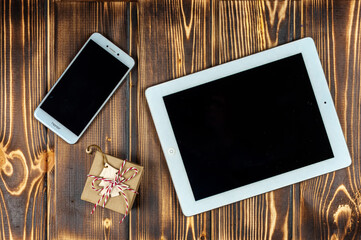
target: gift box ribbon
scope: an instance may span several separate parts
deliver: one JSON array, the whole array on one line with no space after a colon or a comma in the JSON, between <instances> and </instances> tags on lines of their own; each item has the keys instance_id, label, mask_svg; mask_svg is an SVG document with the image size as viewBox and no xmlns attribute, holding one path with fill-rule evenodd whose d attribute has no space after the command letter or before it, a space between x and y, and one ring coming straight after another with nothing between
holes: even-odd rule
<instances>
[{"instance_id":1,"label":"gift box ribbon","mask_svg":"<svg viewBox=\"0 0 361 240\"><path fill-rule=\"evenodd\" d=\"M131 188L127 185L124 183L135 177L138 173L138 169L134 167L127 168L126 170L122 171L125 165L126 161L127 160L124 160L119 170L118 170L114 179L96 176L88 174L87 176L95 179L92 182L92 189L96 191L100 191L105 190L98 201L94 206L92 211L91 214L93 214L96 208L103 199L104 199L102 206L104 208L109 198L111 192L112 192L113 188L117 188L124 198L126 205L125 215L123 217L120 222L120 224L122 223L125 218L128 214L129 206L127 197L125 193L125 191L130 191L135 193L138 194L135 190ZM96 188L94 184L96 180L101 180L109 183L109 185L102 188ZM134 171L134 173L131 177L127 178L122 177L129 171Z\"/></svg>"}]
</instances>

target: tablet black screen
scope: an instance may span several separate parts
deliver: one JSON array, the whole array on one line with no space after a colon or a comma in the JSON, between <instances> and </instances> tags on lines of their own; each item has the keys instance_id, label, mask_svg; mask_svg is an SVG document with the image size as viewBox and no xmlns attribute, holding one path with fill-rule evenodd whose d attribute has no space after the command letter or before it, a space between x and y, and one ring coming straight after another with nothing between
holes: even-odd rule
<instances>
[{"instance_id":1,"label":"tablet black screen","mask_svg":"<svg viewBox=\"0 0 361 240\"><path fill-rule=\"evenodd\" d=\"M165 103L195 199L198 200L242 186L321 161L332 158L333 154L301 53L280 60L170 95L164 97Z\"/></svg>"}]
</instances>

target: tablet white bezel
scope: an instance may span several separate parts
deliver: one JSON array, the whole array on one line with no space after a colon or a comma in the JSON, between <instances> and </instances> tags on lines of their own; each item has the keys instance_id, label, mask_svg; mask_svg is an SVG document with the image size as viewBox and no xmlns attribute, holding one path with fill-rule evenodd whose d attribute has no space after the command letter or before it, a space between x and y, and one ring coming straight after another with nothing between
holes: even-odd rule
<instances>
[{"instance_id":1,"label":"tablet white bezel","mask_svg":"<svg viewBox=\"0 0 361 240\"><path fill-rule=\"evenodd\" d=\"M146 90L146 96L150 110L177 194L184 215L189 216L203 212L229 204L257 195L277 189L349 166L351 162L350 156L327 83L315 45L311 38L305 38L255 54L195 73L151 87ZM165 106L163 99L164 96L190 88L228 76L243 71L281 59L300 53L301 52L308 72L315 95L330 142L334 154L334 158L320 162L288 172L260 181L196 201L195 200L193 194L172 128Z\"/></svg>"},{"instance_id":2,"label":"tablet white bezel","mask_svg":"<svg viewBox=\"0 0 361 240\"><path fill-rule=\"evenodd\" d=\"M133 59L109 40L102 35L98 33L93 33L86 42L56 82L51 89L46 95L34 112L34 117L38 120L48 128L62 138L62 139L70 144L76 143L97 115L126 77L131 70L135 63ZM112 91L104 102L91 119L79 135L74 134L72 131L67 128L41 108L40 107L59 82L60 82L63 76L67 71L84 48L90 40L92 40L106 51L111 54L114 58L118 60L128 67L129 69L119 81L115 88Z\"/></svg>"}]
</instances>

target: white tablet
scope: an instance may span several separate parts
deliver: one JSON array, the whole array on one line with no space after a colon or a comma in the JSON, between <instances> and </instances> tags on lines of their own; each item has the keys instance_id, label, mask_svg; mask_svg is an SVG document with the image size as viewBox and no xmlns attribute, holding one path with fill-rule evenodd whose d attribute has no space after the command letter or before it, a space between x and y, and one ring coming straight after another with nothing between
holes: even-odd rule
<instances>
[{"instance_id":1,"label":"white tablet","mask_svg":"<svg viewBox=\"0 0 361 240\"><path fill-rule=\"evenodd\" d=\"M312 38L306 38L183 77L151 87L146 90L146 96L160 141L183 213L188 216L203 212L327 173L351 165L351 160L317 52Z\"/></svg>"}]
</instances>

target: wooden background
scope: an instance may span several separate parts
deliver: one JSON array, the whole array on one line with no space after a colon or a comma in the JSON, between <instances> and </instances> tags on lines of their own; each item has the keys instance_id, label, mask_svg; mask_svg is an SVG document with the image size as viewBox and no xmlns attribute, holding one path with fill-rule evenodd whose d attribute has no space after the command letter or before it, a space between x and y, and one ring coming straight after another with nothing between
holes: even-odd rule
<instances>
[{"instance_id":1,"label":"wooden background","mask_svg":"<svg viewBox=\"0 0 361 240\"><path fill-rule=\"evenodd\" d=\"M230 239L361 239L360 125L361 25L361 0L234 0L230 1L208 0L159 0L117 1L1 0L0 5L0 189L0 239ZM145 100L144 91L147 87L159 83L307 36L312 37L315 41L353 161L352 165L348 168L198 215L187 218L182 214ZM77 144L68 145L34 119L33 111L86 40L95 31L102 33L135 58L137 63L127 80L115 94ZM90 215L92 205L79 199L93 158L83 151L88 144L98 144L109 154L128 159L145 166L145 173L135 205L126 221L119 226L120 215L107 210L97 209L94 215Z\"/></svg>"}]
</instances>

